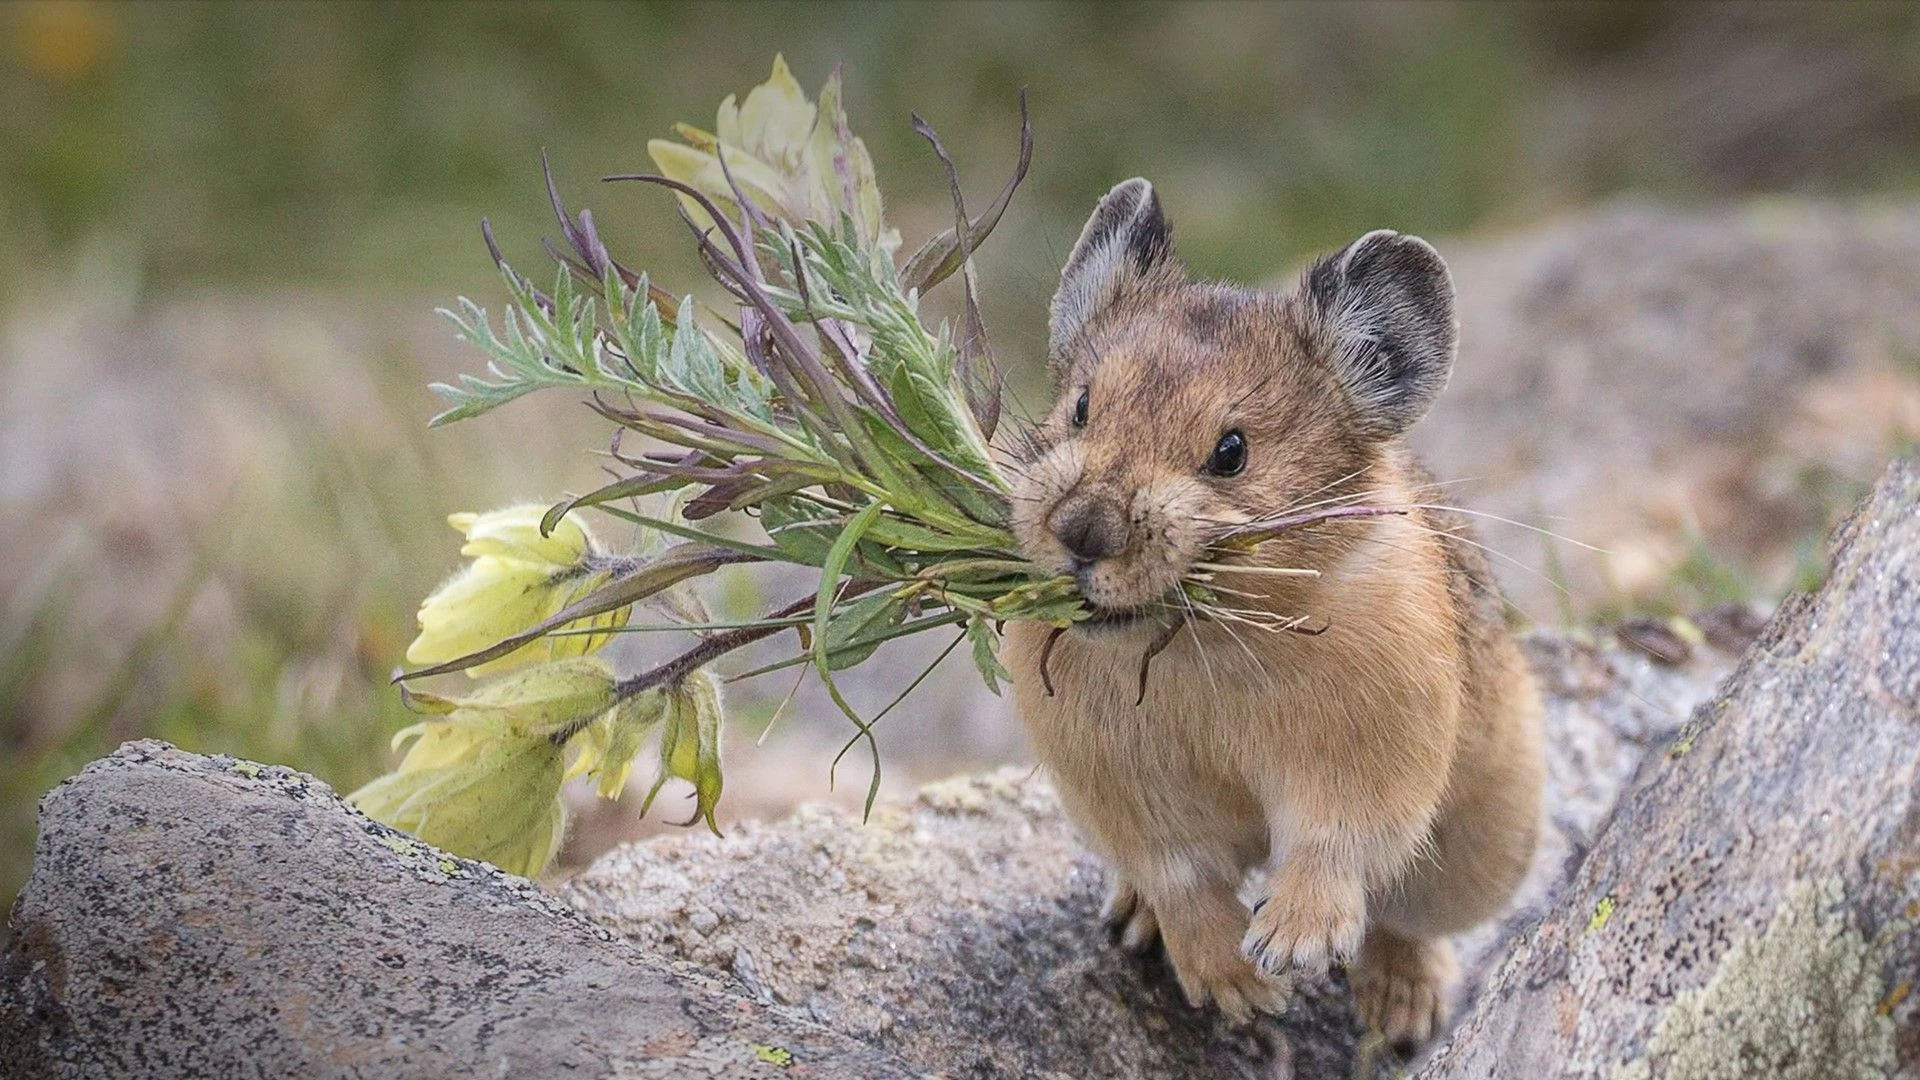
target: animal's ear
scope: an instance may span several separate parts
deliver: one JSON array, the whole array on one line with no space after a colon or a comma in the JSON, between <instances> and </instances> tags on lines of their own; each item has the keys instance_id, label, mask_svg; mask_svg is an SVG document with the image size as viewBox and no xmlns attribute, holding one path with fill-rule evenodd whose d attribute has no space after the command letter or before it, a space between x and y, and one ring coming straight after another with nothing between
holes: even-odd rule
<instances>
[{"instance_id":1,"label":"animal's ear","mask_svg":"<svg viewBox=\"0 0 1920 1080\"><path fill-rule=\"evenodd\" d=\"M1448 381L1457 344L1453 286L1445 263L1432 246L1416 237L1381 229L1364 235L1344 249L1315 263L1306 277L1307 299L1318 312L1326 347L1345 386L1371 427L1385 435L1398 434L1423 416Z\"/></svg>"},{"instance_id":2,"label":"animal's ear","mask_svg":"<svg viewBox=\"0 0 1920 1080\"><path fill-rule=\"evenodd\" d=\"M1061 281L1050 307L1050 347L1056 359L1065 355L1074 339L1128 288L1156 276L1156 272L1173 266L1172 230L1151 184L1140 177L1117 184L1104 196L1089 219L1061 273Z\"/></svg>"}]
</instances>

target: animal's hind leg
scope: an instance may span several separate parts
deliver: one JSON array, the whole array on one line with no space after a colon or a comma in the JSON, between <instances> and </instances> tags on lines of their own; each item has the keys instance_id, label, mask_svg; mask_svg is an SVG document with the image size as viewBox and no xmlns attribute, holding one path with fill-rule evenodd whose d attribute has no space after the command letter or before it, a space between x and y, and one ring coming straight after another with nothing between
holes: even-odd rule
<instances>
[{"instance_id":1,"label":"animal's hind leg","mask_svg":"<svg viewBox=\"0 0 1920 1080\"><path fill-rule=\"evenodd\" d=\"M1134 953L1145 953L1159 942L1159 923L1153 908L1118 869L1110 869L1111 886L1101 911L1101 918L1116 935L1122 948Z\"/></svg>"}]
</instances>

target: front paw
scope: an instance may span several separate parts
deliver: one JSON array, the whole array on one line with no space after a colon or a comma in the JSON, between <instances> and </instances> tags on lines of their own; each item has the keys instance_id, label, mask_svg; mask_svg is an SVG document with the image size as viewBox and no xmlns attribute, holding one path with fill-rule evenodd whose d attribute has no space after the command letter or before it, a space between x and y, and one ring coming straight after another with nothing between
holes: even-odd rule
<instances>
[{"instance_id":1,"label":"front paw","mask_svg":"<svg viewBox=\"0 0 1920 1080\"><path fill-rule=\"evenodd\" d=\"M1360 948L1365 924L1364 895L1358 887L1348 889L1328 888L1281 892L1256 904L1240 951L1261 972L1271 977L1290 970L1309 975L1323 974L1332 963L1348 963Z\"/></svg>"}]
</instances>

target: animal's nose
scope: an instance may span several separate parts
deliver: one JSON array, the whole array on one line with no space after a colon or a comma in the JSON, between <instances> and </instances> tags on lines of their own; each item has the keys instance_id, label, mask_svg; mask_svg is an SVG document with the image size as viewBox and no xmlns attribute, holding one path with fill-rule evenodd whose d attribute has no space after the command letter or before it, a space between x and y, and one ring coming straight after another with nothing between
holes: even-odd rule
<instances>
[{"instance_id":1,"label":"animal's nose","mask_svg":"<svg viewBox=\"0 0 1920 1080\"><path fill-rule=\"evenodd\" d=\"M1051 527L1056 537L1073 556L1084 562L1091 562L1117 554L1125 549L1128 539L1128 520L1122 509L1109 499L1083 494L1074 496L1060 505L1052 516Z\"/></svg>"}]
</instances>

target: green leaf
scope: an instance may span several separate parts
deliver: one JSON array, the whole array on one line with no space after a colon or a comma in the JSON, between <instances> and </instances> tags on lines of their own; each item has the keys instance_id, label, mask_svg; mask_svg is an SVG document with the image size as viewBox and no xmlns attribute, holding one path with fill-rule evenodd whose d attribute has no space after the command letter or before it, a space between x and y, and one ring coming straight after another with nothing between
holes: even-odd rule
<instances>
[{"instance_id":1,"label":"green leaf","mask_svg":"<svg viewBox=\"0 0 1920 1080\"><path fill-rule=\"evenodd\" d=\"M864 661L878 649L880 642L858 645L852 643L899 625L905 620L907 599L885 593L875 593L844 607L832 615L826 644L829 667L834 670L844 670Z\"/></svg>"},{"instance_id":2,"label":"green leaf","mask_svg":"<svg viewBox=\"0 0 1920 1080\"><path fill-rule=\"evenodd\" d=\"M761 523L773 544L788 560L812 566L823 566L841 530L840 515L808 500L796 497L778 497L761 501Z\"/></svg>"},{"instance_id":3,"label":"green leaf","mask_svg":"<svg viewBox=\"0 0 1920 1080\"><path fill-rule=\"evenodd\" d=\"M869 815L879 793L881 774L879 751L869 726L844 698L833 679L828 640L833 602L844 571L857 545L867 529L885 510L885 504L877 502L870 504L854 515L831 548L824 563L815 601L812 650L815 666L833 701L861 732L871 750L873 767L863 815Z\"/></svg>"},{"instance_id":4,"label":"green leaf","mask_svg":"<svg viewBox=\"0 0 1920 1080\"><path fill-rule=\"evenodd\" d=\"M978 537L956 537L908 520L894 517L886 517L876 521L867 533L873 541L892 547L925 553L944 553L970 550L981 545Z\"/></svg>"},{"instance_id":5,"label":"green leaf","mask_svg":"<svg viewBox=\"0 0 1920 1080\"><path fill-rule=\"evenodd\" d=\"M998 636L986 618L976 617L968 621L966 633L971 643L973 658L988 689L996 695L1000 695L1000 681L1011 681L1011 676L997 657Z\"/></svg>"},{"instance_id":6,"label":"green leaf","mask_svg":"<svg viewBox=\"0 0 1920 1080\"><path fill-rule=\"evenodd\" d=\"M602 506L607 503L675 490L695 482L680 478L640 475L621 479L586 494L568 498L557 503L549 510L542 523L543 533L549 533L567 513L577 509Z\"/></svg>"},{"instance_id":7,"label":"green leaf","mask_svg":"<svg viewBox=\"0 0 1920 1080\"><path fill-rule=\"evenodd\" d=\"M880 643L937 628L957 625L965 621L968 615L956 610L916 619L870 637L850 642L847 647L859 648L871 643ZM732 680L743 680L804 664L814 664L810 632L805 639L804 652L786 659L769 663L731 676Z\"/></svg>"},{"instance_id":8,"label":"green leaf","mask_svg":"<svg viewBox=\"0 0 1920 1080\"><path fill-rule=\"evenodd\" d=\"M616 518L690 540L700 544L726 549L761 560L777 561L781 559L780 549L737 540L664 519L636 513L610 504L602 504L596 509ZM557 522L564 511L557 508L548 512L549 520Z\"/></svg>"},{"instance_id":9,"label":"green leaf","mask_svg":"<svg viewBox=\"0 0 1920 1080\"><path fill-rule=\"evenodd\" d=\"M690 296L683 299L676 319L670 347L659 371L660 381L667 386L713 404L726 405L730 396L726 368L704 332L695 324L693 301Z\"/></svg>"}]
</instances>

